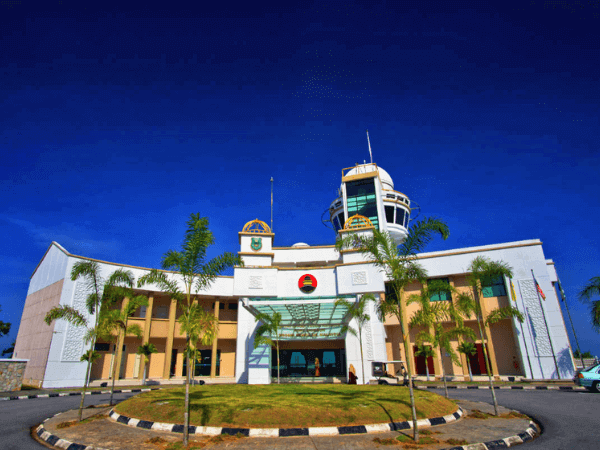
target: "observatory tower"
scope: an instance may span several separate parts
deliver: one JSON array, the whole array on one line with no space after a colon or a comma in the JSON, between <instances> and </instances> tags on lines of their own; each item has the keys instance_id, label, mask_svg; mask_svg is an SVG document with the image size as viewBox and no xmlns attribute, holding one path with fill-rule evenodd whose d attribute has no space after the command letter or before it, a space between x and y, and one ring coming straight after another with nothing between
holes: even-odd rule
<instances>
[{"instance_id":1,"label":"observatory tower","mask_svg":"<svg viewBox=\"0 0 600 450\"><path fill-rule=\"evenodd\" d=\"M337 197L331 204L329 210L330 219L337 234L344 228L349 219L356 215L366 217L374 227L381 231L387 231L398 245L402 243L407 235L408 223L411 211L409 198L404 194L394 190L394 182L388 173L374 163L367 163L342 170L342 182Z\"/></svg>"}]
</instances>

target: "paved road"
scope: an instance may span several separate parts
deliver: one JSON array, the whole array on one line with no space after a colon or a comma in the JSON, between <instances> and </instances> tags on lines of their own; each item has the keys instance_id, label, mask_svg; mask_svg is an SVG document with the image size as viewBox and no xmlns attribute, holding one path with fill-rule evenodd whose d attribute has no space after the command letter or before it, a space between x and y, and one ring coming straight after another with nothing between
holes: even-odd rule
<instances>
[{"instance_id":1,"label":"paved road","mask_svg":"<svg viewBox=\"0 0 600 450\"><path fill-rule=\"evenodd\" d=\"M520 411L538 420L543 425L543 434L533 442L523 446L523 450L600 450L600 395L588 392L570 391L524 391L496 390L498 403L503 406ZM459 398L492 403L491 392L487 390L463 390L459 391L451 390L448 395L453 398ZM443 396L443 389L434 390Z\"/></svg>"},{"instance_id":2,"label":"paved road","mask_svg":"<svg viewBox=\"0 0 600 450\"><path fill-rule=\"evenodd\" d=\"M525 413L539 420L544 427L542 436L532 443L526 444L526 450L598 450L600 446L600 395L587 392L561 391L520 391L496 390L499 404ZM38 450L44 447L32 440L29 434L30 427L59 412L78 407L80 397L47 398L0 402L0 450ZM491 403L491 393L486 390L450 390L450 397ZM109 395L86 396L86 405L107 403ZM123 400L135 394L114 394L117 401ZM435 390L442 395L444 390Z\"/></svg>"},{"instance_id":3,"label":"paved road","mask_svg":"<svg viewBox=\"0 0 600 450\"><path fill-rule=\"evenodd\" d=\"M81 396L72 396L70 397L47 398L7 401L0 401L0 450L38 450L47 448L32 439L30 435L30 428L40 423L47 418L55 414L66 410L78 408ZM86 396L85 405L108 403L110 394ZM115 400L120 401L136 394L126 393L124 394L115 394Z\"/></svg>"}]
</instances>

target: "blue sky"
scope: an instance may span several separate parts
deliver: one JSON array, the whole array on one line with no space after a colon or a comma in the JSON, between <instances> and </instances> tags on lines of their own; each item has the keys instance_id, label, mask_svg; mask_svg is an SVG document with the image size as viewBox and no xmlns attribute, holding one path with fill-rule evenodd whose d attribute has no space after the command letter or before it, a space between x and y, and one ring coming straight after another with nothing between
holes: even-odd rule
<instances>
[{"instance_id":1,"label":"blue sky","mask_svg":"<svg viewBox=\"0 0 600 450\"><path fill-rule=\"evenodd\" d=\"M64 0L37 8L23 1L0 4L0 232L3 238L0 247L0 320L13 322L11 335L0 340L1 349L16 337L29 279L52 239L72 253L137 266L158 267L164 251L179 247L190 212L208 216L217 242L210 254L238 250L238 233L246 222L257 217L269 222L270 177L274 177L274 245L333 243L334 233L320 222L340 183L341 169L369 159L365 131L369 128L374 161L390 173L397 189L422 206L422 216L435 216L447 221L451 234L447 241L433 241L428 251L540 238L547 258L553 258L568 298L582 348L600 356L600 336L591 329L588 308L577 300L577 292L591 277L600 275L598 249L599 100L600 1L506 3L464 2L456 3L345 1L288 3L284 6L219 2L220 7L193 9L177 2L116 7L107 3L86 7Z\"/></svg>"}]
</instances>

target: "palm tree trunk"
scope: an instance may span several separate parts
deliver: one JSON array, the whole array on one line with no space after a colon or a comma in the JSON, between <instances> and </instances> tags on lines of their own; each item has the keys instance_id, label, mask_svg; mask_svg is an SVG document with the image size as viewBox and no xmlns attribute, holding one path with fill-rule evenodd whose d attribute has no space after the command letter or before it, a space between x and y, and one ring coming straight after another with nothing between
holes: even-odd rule
<instances>
[{"instance_id":1,"label":"palm tree trunk","mask_svg":"<svg viewBox=\"0 0 600 450\"><path fill-rule=\"evenodd\" d=\"M447 398L449 398L445 371L444 364L442 358L442 349L440 345L440 361L442 370L442 374L444 382L445 396Z\"/></svg>"},{"instance_id":2,"label":"palm tree trunk","mask_svg":"<svg viewBox=\"0 0 600 450\"><path fill-rule=\"evenodd\" d=\"M359 327L359 341L361 356L361 370L363 377L363 385L367 385L366 380L364 364L363 350L362 341L362 334L360 330L360 325Z\"/></svg>"},{"instance_id":3,"label":"palm tree trunk","mask_svg":"<svg viewBox=\"0 0 600 450\"><path fill-rule=\"evenodd\" d=\"M95 342L93 340L92 345L89 354L88 362L86 372L86 377L84 382L84 386L82 391L80 405L78 415L78 421L82 421L82 411L83 411L85 395L91 371L91 364L92 354L94 347Z\"/></svg>"},{"instance_id":4,"label":"palm tree trunk","mask_svg":"<svg viewBox=\"0 0 600 450\"><path fill-rule=\"evenodd\" d=\"M428 383L430 381L430 377L428 367L428 357L425 357L425 360L426 372L427 379Z\"/></svg>"},{"instance_id":5,"label":"palm tree trunk","mask_svg":"<svg viewBox=\"0 0 600 450\"><path fill-rule=\"evenodd\" d=\"M479 318L479 314L477 322L482 342L482 346L489 381L490 389L492 393L495 415L498 416L499 414L498 409L498 405L495 393L492 377L489 361L487 355L487 348L485 342L485 333L483 332Z\"/></svg>"},{"instance_id":6,"label":"palm tree trunk","mask_svg":"<svg viewBox=\"0 0 600 450\"><path fill-rule=\"evenodd\" d=\"M277 358L277 383L280 384L280 358L279 345L279 341L276 342Z\"/></svg>"},{"instance_id":7,"label":"palm tree trunk","mask_svg":"<svg viewBox=\"0 0 600 450\"><path fill-rule=\"evenodd\" d=\"M469 373L470 381L473 382L473 377L472 372L469 355L465 355L467 356L467 364Z\"/></svg>"},{"instance_id":8,"label":"palm tree trunk","mask_svg":"<svg viewBox=\"0 0 600 450\"><path fill-rule=\"evenodd\" d=\"M189 343L190 341L189 335L186 332L186 359L187 367L185 385L185 393L184 416L183 444L186 448L189 441L189 395L190 373Z\"/></svg>"},{"instance_id":9,"label":"palm tree trunk","mask_svg":"<svg viewBox=\"0 0 600 450\"><path fill-rule=\"evenodd\" d=\"M146 386L147 384L147 371L148 361L145 361L144 365L143 378L143 385Z\"/></svg>"},{"instance_id":10,"label":"palm tree trunk","mask_svg":"<svg viewBox=\"0 0 600 450\"><path fill-rule=\"evenodd\" d=\"M410 361L408 348L409 342L409 337L403 321L404 313L405 313L402 301L403 293L402 289L397 293L398 303L399 320L401 327L401 331L403 342L406 363L409 380L409 389L411 408L413 423L413 439L415 443L418 443L419 437L415 402L414 393L414 389L412 373L412 361Z\"/></svg>"},{"instance_id":11,"label":"palm tree trunk","mask_svg":"<svg viewBox=\"0 0 600 450\"><path fill-rule=\"evenodd\" d=\"M113 361L112 374L111 391L110 395L109 406L113 406L113 399L115 383L116 373L117 360L116 359L117 352L117 348L119 344L119 338L117 335L117 340L115 344L115 348L113 352Z\"/></svg>"}]
</instances>

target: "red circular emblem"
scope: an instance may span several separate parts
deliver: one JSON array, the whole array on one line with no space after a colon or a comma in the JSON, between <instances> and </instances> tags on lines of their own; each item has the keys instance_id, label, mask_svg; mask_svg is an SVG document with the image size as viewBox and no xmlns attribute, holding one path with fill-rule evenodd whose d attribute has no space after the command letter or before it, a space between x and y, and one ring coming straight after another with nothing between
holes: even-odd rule
<instances>
[{"instance_id":1,"label":"red circular emblem","mask_svg":"<svg viewBox=\"0 0 600 450\"><path fill-rule=\"evenodd\" d=\"M305 293L311 293L316 289L317 285L317 281L315 277L309 274L304 274L306 275L301 276L298 282L298 286L300 290L301 290Z\"/></svg>"}]
</instances>

